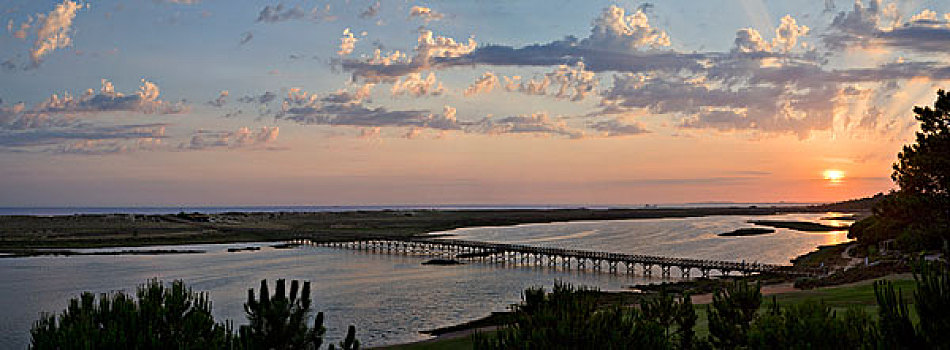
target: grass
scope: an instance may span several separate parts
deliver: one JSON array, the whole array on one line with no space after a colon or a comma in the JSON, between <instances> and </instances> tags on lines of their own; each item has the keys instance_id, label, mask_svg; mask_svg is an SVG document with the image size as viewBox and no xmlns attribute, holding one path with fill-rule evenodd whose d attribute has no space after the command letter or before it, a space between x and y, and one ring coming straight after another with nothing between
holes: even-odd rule
<instances>
[{"instance_id":1,"label":"grass","mask_svg":"<svg viewBox=\"0 0 950 350\"><path fill-rule=\"evenodd\" d=\"M473 349L474 346L472 336L464 336L464 337L442 340L431 342L400 345L380 348L380 349L393 350L466 350Z\"/></svg>"},{"instance_id":2,"label":"grass","mask_svg":"<svg viewBox=\"0 0 950 350\"><path fill-rule=\"evenodd\" d=\"M776 300L781 304L795 304L804 302L810 300L818 300L823 301L826 305L837 308L845 308L853 306L873 306L876 308L877 303L874 292L873 281L864 281L858 283L837 287L831 287L790 293L776 294ZM916 288L915 281L911 278L900 278L891 281L895 288L900 290L905 301L912 302L913 297L913 293Z\"/></svg>"}]
</instances>

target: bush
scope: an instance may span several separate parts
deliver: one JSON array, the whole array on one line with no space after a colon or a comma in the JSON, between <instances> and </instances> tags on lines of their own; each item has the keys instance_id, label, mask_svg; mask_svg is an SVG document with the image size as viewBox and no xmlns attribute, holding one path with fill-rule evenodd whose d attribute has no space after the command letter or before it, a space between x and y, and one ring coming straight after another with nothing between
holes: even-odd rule
<instances>
[{"instance_id":1,"label":"bush","mask_svg":"<svg viewBox=\"0 0 950 350\"><path fill-rule=\"evenodd\" d=\"M167 286L154 279L138 288L134 298L121 292L100 295L98 299L91 293L84 293L78 298L71 299L67 308L59 315L44 314L31 328L31 349L319 349L322 344L325 331L322 312L317 314L312 327L306 326L311 312L310 283L304 281L302 290L298 281L292 280L288 294L284 280L277 280L274 296L270 295L266 281L261 282L260 297L256 299L253 289L249 290L245 307L249 324L241 326L238 335L233 332L229 322L216 323L211 314L211 303L206 293L194 292L181 281L175 281ZM359 342L355 336L355 327L350 326L346 338L339 344L342 350L359 350Z\"/></svg>"},{"instance_id":2,"label":"bush","mask_svg":"<svg viewBox=\"0 0 950 350\"><path fill-rule=\"evenodd\" d=\"M121 292L100 295L98 299L91 293L84 293L78 298L71 299L67 308L58 316L44 314L31 330L31 349L102 349L106 348L121 349L165 349L169 348L192 349L227 348L232 340L230 327L216 323L211 315L211 304L205 293L194 292L181 281L176 281L167 286L156 280L152 280L138 288L135 299Z\"/></svg>"},{"instance_id":3,"label":"bush","mask_svg":"<svg viewBox=\"0 0 950 350\"><path fill-rule=\"evenodd\" d=\"M780 309L773 300L773 305L768 312L757 320L749 332L749 348L754 349L835 349L868 348L873 347L873 328L869 315L858 309L851 309L846 312L844 317L836 318L836 313L822 303L812 301L797 305L793 305Z\"/></svg>"},{"instance_id":4,"label":"bush","mask_svg":"<svg viewBox=\"0 0 950 350\"><path fill-rule=\"evenodd\" d=\"M543 288L532 288L525 291L522 304L515 307L515 312L510 322L492 336L475 335L475 349L670 349L674 346L665 333L669 330L660 323L671 324L675 322L668 310L674 310L666 305L658 306L664 315L653 314L654 319L633 308L612 307L603 309L597 307L595 291L583 288L577 289L570 285L556 283L551 293L545 293ZM659 321L656 317L662 317L664 321Z\"/></svg>"},{"instance_id":5,"label":"bush","mask_svg":"<svg viewBox=\"0 0 950 350\"><path fill-rule=\"evenodd\" d=\"M759 283L751 284L747 282L737 280L730 284L727 284L725 288L714 292L712 304L708 308L708 320L711 343L718 348L731 349L746 346L748 331L755 317L761 303L761 287Z\"/></svg>"},{"instance_id":6,"label":"bush","mask_svg":"<svg viewBox=\"0 0 950 350\"><path fill-rule=\"evenodd\" d=\"M286 289L285 280L279 279L276 284L274 295L270 296L266 280L261 281L259 298L255 298L254 289L248 289L248 299L244 306L249 324L240 327L240 344L247 349L262 349L266 348L283 349L317 349L322 345L325 332L323 325L323 313L316 315L313 328L306 326L311 310L310 283L305 281L301 292L298 281L292 280L289 293Z\"/></svg>"}]
</instances>

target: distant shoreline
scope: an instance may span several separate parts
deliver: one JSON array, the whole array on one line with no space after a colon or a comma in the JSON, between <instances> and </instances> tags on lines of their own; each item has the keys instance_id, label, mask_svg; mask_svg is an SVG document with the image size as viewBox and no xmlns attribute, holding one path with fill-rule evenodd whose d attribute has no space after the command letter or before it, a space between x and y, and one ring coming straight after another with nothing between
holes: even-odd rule
<instances>
[{"instance_id":1,"label":"distant shoreline","mask_svg":"<svg viewBox=\"0 0 950 350\"><path fill-rule=\"evenodd\" d=\"M327 212L231 212L215 214L188 213L148 215L144 214L103 214L48 216L0 216L0 252L13 253L21 250L122 247L216 243L268 242L304 239L323 242L372 238L404 238L460 228L579 221L618 220L698 217L720 215L742 215L753 216L798 213L815 213L842 210L826 205L818 206L672 208L608 209L515 209L423 210L419 209Z\"/></svg>"},{"instance_id":2,"label":"distant shoreline","mask_svg":"<svg viewBox=\"0 0 950 350\"><path fill-rule=\"evenodd\" d=\"M558 210L591 209L597 210L610 209L682 209L744 207L754 206L761 207L802 207L820 205L820 203L766 202L761 203L727 202L696 202L690 203L643 204L611 204L601 205L579 204L529 204L507 205L481 204L409 205L342 205L310 206L306 205L270 206L92 206L88 207L72 206L0 207L0 216L41 216L135 214L156 215L175 214L180 212L208 214L218 214L230 212L263 213L277 213L340 212L363 211L423 210L458 211L485 210Z\"/></svg>"}]
</instances>

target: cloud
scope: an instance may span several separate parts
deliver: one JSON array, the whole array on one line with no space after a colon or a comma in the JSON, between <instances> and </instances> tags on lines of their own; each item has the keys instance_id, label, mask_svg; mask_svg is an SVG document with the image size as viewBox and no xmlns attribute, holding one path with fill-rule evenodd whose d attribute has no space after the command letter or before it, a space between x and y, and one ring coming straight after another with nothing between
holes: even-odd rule
<instances>
[{"instance_id":1,"label":"cloud","mask_svg":"<svg viewBox=\"0 0 950 350\"><path fill-rule=\"evenodd\" d=\"M263 8L258 15L257 22L265 22L272 23L298 19L303 19L306 15L306 11L302 9L299 5L289 8L285 7L283 3L281 3L275 6L268 5Z\"/></svg>"},{"instance_id":2,"label":"cloud","mask_svg":"<svg viewBox=\"0 0 950 350\"><path fill-rule=\"evenodd\" d=\"M157 3L161 3L161 2L178 4L187 5L192 5L200 3L200 0L153 0Z\"/></svg>"},{"instance_id":3,"label":"cloud","mask_svg":"<svg viewBox=\"0 0 950 350\"><path fill-rule=\"evenodd\" d=\"M236 131L217 131L199 130L192 133L188 141L179 143L175 147L166 133L167 124L158 123L150 124L121 125L103 126L85 123L65 127L23 130L8 130L0 129L0 152L16 152L72 154L83 155L100 155L147 151L179 151L221 148L234 149L273 149L279 134L279 127L264 127L255 131L244 126Z\"/></svg>"},{"instance_id":4,"label":"cloud","mask_svg":"<svg viewBox=\"0 0 950 350\"><path fill-rule=\"evenodd\" d=\"M410 73L401 80L397 80L393 85L391 90L392 96L396 96L407 95L415 97L419 97L428 95L435 96L443 94L445 90L442 84L436 80L435 74L430 72L426 78L422 78L422 73Z\"/></svg>"},{"instance_id":5,"label":"cloud","mask_svg":"<svg viewBox=\"0 0 950 350\"><path fill-rule=\"evenodd\" d=\"M764 39L756 29L752 28L744 28L737 31L736 35L734 51L745 53L766 52L770 52L772 47L770 43Z\"/></svg>"},{"instance_id":6,"label":"cloud","mask_svg":"<svg viewBox=\"0 0 950 350\"><path fill-rule=\"evenodd\" d=\"M422 110L413 110L391 111L382 107L370 108L361 103L350 101L341 102L333 98L320 99L318 95L297 89L291 89L281 103L281 111L276 114L277 119L289 120L304 124L368 127L419 127L446 130L456 130L461 128L455 117L455 109L447 106L441 115Z\"/></svg>"},{"instance_id":7,"label":"cloud","mask_svg":"<svg viewBox=\"0 0 950 350\"><path fill-rule=\"evenodd\" d=\"M364 59L343 59L341 63L344 70L351 71L355 79L360 79L370 82L391 82L404 75L421 71L430 67L432 60L443 58L455 58L472 52L478 46L472 37L462 43L451 38L434 35L431 30L421 29L419 34L413 56L409 57L398 50L384 55L378 48L372 57Z\"/></svg>"},{"instance_id":8,"label":"cloud","mask_svg":"<svg viewBox=\"0 0 950 350\"><path fill-rule=\"evenodd\" d=\"M417 138L422 135L423 131L423 129L422 128L414 127L410 127L403 136L403 138L409 139L413 139Z\"/></svg>"},{"instance_id":9,"label":"cloud","mask_svg":"<svg viewBox=\"0 0 950 350\"><path fill-rule=\"evenodd\" d=\"M471 52L475 49L477 45L473 38L470 38L466 41L457 42L452 38L440 36L435 36L432 31L423 29L419 31L419 36L417 40L417 45L415 49L416 55L413 60L426 63L433 58L445 58L458 57Z\"/></svg>"},{"instance_id":10,"label":"cloud","mask_svg":"<svg viewBox=\"0 0 950 350\"><path fill-rule=\"evenodd\" d=\"M125 152L138 149L158 147L166 138L165 131L167 124L146 124L132 125L98 126L87 124L80 124L59 128L48 128L24 130L8 130L0 129L0 150L16 152L39 152L85 154L100 154Z\"/></svg>"},{"instance_id":11,"label":"cloud","mask_svg":"<svg viewBox=\"0 0 950 350\"><path fill-rule=\"evenodd\" d=\"M72 42L70 35L72 23L78 11L87 5L69 0L64 0L63 3L57 4L53 10L46 14L36 14L35 19L36 37L32 48L30 51L30 58L34 67L38 66L42 61L43 57L58 49L70 46Z\"/></svg>"},{"instance_id":12,"label":"cloud","mask_svg":"<svg viewBox=\"0 0 950 350\"><path fill-rule=\"evenodd\" d=\"M245 32L241 34L241 38L238 45L242 45L246 44L251 41L254 37L253 33L251 32Z\"/></svg>"},{"instance_id":13,"label":"cloud","mask_svg":"<svg viewBox=\"0 0 950 350\"><path fill-rule=\"evenodd\" d=\"M278 94L266 90L263 94L255 96L245 96L238 99L239 102L246 103L254 103L264 105L276 99Z\"/></svg>"},{"instance_id":14,"label":"cloud","mask_svg":"<svg viewBox=\"0 0 950 350\"><path fill-rule=\"evenodd\" d=\"M796 20L787 14L781 19L781 23L775 30L775 35L771 42L766 41L756 29L752 28L744 28L737 31L734 45L733 52L744 53L767 53L788 54L798 47L799 40L810 32L810 28L803 25L798 25ZM806 44L802 42L802 47L807 48Z\"/></svg>"},{"instance_id":15,"label":"cloud","mask_svg":"<svg viewBox=\"0 0 950 350\"><path fill-rule=\"evenodd\" d=\"M355 45L358 40L350 30L349 28L345 28L342 36L340 40L341 41L339 49L337 52L338 55L343 56L350 54L355 49Z\"/></svg>"},{"instance_id":16,"label":"cloud","mask_svg":"<svg viewBox=\"0 0 950 350\"><path fill-rule=\"evenodd\" d=\"M320 102L342 104L359 104L365 102L371 102L370 99L373 88L376 84L368 83L359 86L352 92L345 89L341 89L331 93L320 99Z\"/></svg>"},{"instance_id":17,"label":"cloud","mask_svg":"<svg viewBox=\"0 0 950 350\"><path fill-rule=\"evenodd\" d=\"M360 128L360 131L358 137L362 139L372 139L377 140L381 138L381 127L370 127L368 128Z\"/></svg>"},{"instance_id":18,"label":"cloud","mask_svg":"<svg viewBox=\"0 0 950 350\"><path fill-rule=\"evenodd\" d=\"M621 121L616 118L613 118L608 120L592 123L588 126L594 130L603 133L606 137L624 136L645 134L650 133L641 122L626 123Z\"/></svg>"},{"instance_id":19,"label":"cloud","mask_svg":"<svg viewBox=\"0 0 950 350\"><path fill-rule=\"evenodd\" d=\"M286 7L282 2L274 6L266 5L259 13L256 22L275 23L293 20L308 20L317 22L322 21L332 21L337 18L330 14L330 4L326 4L323 8L315 7L310 10L306 10L298 5L291 7Z\"/></svg>"},{"instance_id":20,"label":"cloud","mask_svg":"<svg viewBox=\"0 0 950 350\"><path fill-rule=\"evenodd\" d=\"M656 48L670 46L670 40L667 33L651 26L647 16L640 8L635 13L627 15L626 10L615 5L611 5L602 12L601 16L594 20L590 36L581 42L582 45L590 47L599 47L622 51L633 50L647 47Z\"/></svg>"},{"instance_id":21,"label":"cloud","mask_svg":"<svg viewBox=\"0 0 950 350\"><path fill-rule=\"evenodd\" d=\"M426 30L420 31L415 49L411 53L375 51L372 56L359 59L342 58L337 62L344 71L352 73L355 82L394 83L393 91L415 96L426 95L404 87L409 82L427 82L422 72L478 65L552 67L549 72L532 76L501 76L489 71L476 78L463 92L464 97L489 92L499 87L507 91L579 101L598 97L598 109L582 116L588 119L581 127L572 127L562 118L542 117L536 114L458 122L459 131L475 133L517 133L521 130L536 130L540 133L579 137L590 135L630 135L648 132L642 123L625 123L619 116L647 114L670 120L674 128L750 133L756 135L794 135L804 140L816 131L833 130L837 119L857 114L854 124L884 128L887 122L875 122L877 114L866 115L867 107L855 105L855 89L884 91L906 79L950 80L950 66L929 56L913 57L935 61L904 61L861 67L828 64L835 51L825 51L833 39L845 44L885 45L937 52L946 52L942 35L950 26L947 17L925 10L903 23L895 6L872 1L866 5L859 1L851 10L839 12L825 32L817 34L824 46L812 45L813 30L787 14L764 36L753 27L738 30L731 50L725 52L705 51L683 52L670 48L672 41L667 32L652 25L644 9L628 11L616 6L607 7L594 21L587 37L572 37L518 47L499 45L477 46L472 38L467 43L437 36ZM383 116L380 120L397 120L390 112L412 121L403 112L417 117L428 115L429 111L393 111L360 105L347 107L346 113ZM603 72L614 72L612 85L604 87L597 74ZM388 122L377 125L425 128L417 123ZM898 39L901 35L927 40L917 41ZM319 106L333 116L327 106ZM422 87L436 86L434 81Z\"/></svg>"},{"instance_id":22,"label":"cloud","mask_svg":"<svg viewBox=\"0 0 950 350\"><path fill-rule=\"evenodd\" d=\"M802 37L808 34L810 30L810 28L806 26L797 24L796 20L789 15L782 17L780 25L775 30L775 36L772 43L772 47L777 51L787 53L796 48L800 37Z\"/></svg>"},{"instance_id":23,"label":"cloud","mask_svg":"<svg viewBox=\"0 0 950 350\"><path fill-rule=\"evenodd\" d=\"M664 74L637 74L627 73L615 75L613 85L602 93L604 109L614 114L640 110L650 113L683 117L679 126L683 128L705 128L723 131L753 130L765 133L791 133L805 139L814 130L827 130L831 128L840 91L835 83L818 78L828 76L821 73L813 73L801 66L791 66L748 68L734 70L729 67L714 69L706 76L695 77Z\"/></svg>"},{"instance_id":24,"label":"cloud","mask_svg":"<svg viewBox=\"0 0 950 350\"><path fill-rule=\"evenodd\" d=\"M11 58L2 62L0 62L0 68L5 69L3 70L11 71L16 69L16 65Z\"/></svg>"},{"instance_id":25,"label":"cloud","mask_svg":"<svg viewBox=\"0 0 950 350\"><path fill-rule=\"evenodd\" d=\"M565 136L572 138L584 138L584 131L575 128L569 127L563 119L550 117L547 112L536 112L536 113L517 115L496 119L488 117L484 118L473 125L468 131L489 134L533 134L544 135L551 134Z\"/></svg>"},{"instance_id":26,"label":"cloud","mask_svg":"<svg viewBox=\"0 0 950 350\"><path fill-rule=\"evenodd\" d=\"M640 10L628 15L624 9L616 6L612 6L605 9L595 21L588 37L581 39L571 36L544 44L533 44L518 48L501 45L492 45L480 47L467 53L452 57L437 57L429 65L437 68L465 65L485 64L491 65L530 66L546 66L571 65L581 61L586 65L586 69L596 72L605 71L626 71L635 72L647 70L658 70L677 71L685 69L698 70L703 68L702 61L712 58L709 54L681 53L665 50L671 43L669 36L666 32L652 26L644 12ZM388 70L388 74L399 73L395 70ZM358 67L365 71L369 67Z\"/></svg>"},{"instance_id":27,"label":"cloud","mask_svg":"<svg viewBox=\"0 0 950 350\"><path fill-rule=\"evenodd\" d=\"M492 72L485 72L482 76L477 79L474 83L464 90L463 95L466 96L471 96L482 93L490 93L493 89L499 85L499 80L497 76Z\"/></svg>"},{"instance_id":28,"label":"cloud","mask_svg":"<svg viewBox=\"0 0 950 350\"><path fill-rule=\"evenodd\" d=\"M924 9L919 13L912 16L905 23L895 3L884 4L879 0L870 0L866 3L857 0L851 10L839 12L832 21L829 32L823 35L823 41L831 50L854 46L865 47L885 46L908 49L924 52L944 51L950 43L950 20L946 14L941 18L932 10Z\"/></svg>"},{"instance_id":29,"label":"cloud","mask_svg":"<svg viewBox=\"0 0 950 350\"><path fill-rule=\"evenodd\" d=\"M409 15L410 18L419 18L424 20L425 22L436 21L443 19L445 17L444 14L435 11L430 8L421 6L414 6L410 8Z\"/></svg>"},{"instance_id":30,"label":"cloud","mask_svg":"<svg viewBox=\"0 0 950 350\"><path fill-rule=\"evenodd\" d=\"M62 95L54 94L30 109L18 104L12 108L7 108L0 112L0 121L5 121L0 128L15 129L28 129L70 125L78 115L94 115L99 113L118 112L130 112L148 114L177 114L187 112L187 107L181 103L170 103L159 99L160 91L157 85L143 79L139 90L128 95L115 91L113 84L106 79L102 79L100 90L87 89L82 95L75 97L67 92Z\"/></svg>"},{"instance_id":31,"label":"cloud","mask_svg":"<svg viewBox=\"0 0 950 350\"><path fill-rule=\"evenodd\" d=\"M306 125L346 126L357 128L375 138L379 138L381 128L408 128L403 137L412 138L421 134L424 130L449 131L457 131L466 133L495 135L508 134L526 134L563 136L571 138L581 138L585 136L584 130L567 125L568 119L563 117L550 117L547 112L541 112L497 118L487 117L472 121L462 121L457 118L457 109L445 105L440 113L424 110L393 110L383 107L371 107L367 105L370 85L362 85L351 91L341 90L325 95L310 93L297 88L291 89L281 102L281 110L274 115L276 119L291 121ZM633 134L635 125L614 124L614 132L601 132L615 136L625 133ZM605 128L610 126L604 123Z\"/></svg>"},{"instance_id":32,"label":"cloud","mask_svg":"<svg viewBox=\"0 0 950 350\"><path fill-rule=\"evenodd\" d=\"M33 16L29 16L27 21L23 22L18 26L14 26L14 20L12 19L9 20L7 26L7 30L14 38L21 39L26 39L28 35L28 32L32 25L34 21Z\"/></svg>"},{"instance_id":33,"label":"cloud","mask_svg":"<svg viewBox=\"0 0 950 350\"><path fill-rule=\"evenodd\" d=\"M377 1L373 3L359 14L359 18L365 19L377 17L379 10L381 6L381 1Z\"/></svg>"},{"instance_id":34,"label":"cloud","mask_svg":"<svg viewBox=\"0 0 950 350\"><path fill-rule=\"evenodd\" d=\"M252 130L247 127L242 127L235 131L221 131L199 130L194 132L189 142L180 144L178 148L185 150L200 150L218 148L227 148L231 149L240 148L266 148L277 140L279 133L279 126L269 127L265 126L256 131Z\"/></svg>"},{"instance_id":35,"label":"cloud","mask_svg":"<svg viewBox=\"0 0 950 350\"><path fill-rule=\"evenodd\" d=\"M219 94L219 96L213 100L207 102L207 104L216 107L222 107L227 104L227 98L229 95L229 91L227 90L222 90Z\"/></svg>"},{"instance_id":36,"label":"cloud","mask_svg":"<svg viewBox=\"0 0 950 350\"><path fill-rule=\"evenodd\" d=\"M547 73L539 80L530 79L526 81L521 81L521 77L517 76L511 77L504 77L505 81L505 89L509 91L517 91L531 95L550 95L556 98L577 101L583 100L587 96L595 92L598 82L594 73L585 69L585 64L582 62L577 62L574 66L562 65L557 66L554 71ZM553 87L557 91L551 92L547 91L549 87Z\"/></svg>"},{"instance_id":37,"label":"cloud","mask_svg":"<svg viewBox=\"0 0 950 350\"><path fill-rule=\"evenodd\" d=\"M945 51L950 42L950 26L944 27L937 27L921 25L919 23L900 27L890 31L879 33L877 36L881 41L892 47L911 49L927 53L940 52Z\"/></svg>"},{"instance_id":38,"label":"cloud","mask_svg":"<svg viewBox=\"0 0 950 350\"><path fill-rule=\"evenodd\" d=\"M833 48L837 48L854 44L867 44L871 39L884 30L892 29L900 22L900 16L895 4L883 5L880 0L869 0L866 6L861 0L856 0L851 11L840 11L834 18L830 26L831 32L823 37L825 44Z\"/></svg>"}]
</instances>

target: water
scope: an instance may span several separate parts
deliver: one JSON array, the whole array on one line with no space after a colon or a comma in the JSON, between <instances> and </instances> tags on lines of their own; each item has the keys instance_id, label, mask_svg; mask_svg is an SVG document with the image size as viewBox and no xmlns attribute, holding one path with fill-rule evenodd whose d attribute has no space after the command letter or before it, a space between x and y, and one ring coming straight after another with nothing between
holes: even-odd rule
<instances>
[{"instance_id":1,"label":"water","mask_svg":"<svg viewBox=\"0 0 950 350\"><path fill-rule=\"evenodd\" d=\"M239 324L246 323L242 308L248 288L258 288L261 279L298 279L311 281L315 310L325 311L329 337L341 337L350 323L356 325L360 340L367 346L403 343L427 338L418 331L456 324L485 316L518 301L524 288L541 285L550 286L557 279L614 291L633 284L659 281L638 276L584 273L532 267L510 268L475 263L458 266L423 266L424 257L378 255L362 252L316 247L283 250L270 248L268 244L178 245L166 248L207 250L205 254L134 256L91 256L14 258L0 259L0 334L0 348L25 348L29 340L29 328L41 311L58 312L65 307L68 299L83 291L104 292L119 290L129 291L150 278L181 279L196 290L209 292L214 303L214 316L219 320L230 319ZM543 224L496 228L473 228L450 231L462 238L632 253L782 263L821 244L836 243L845 239L843 232L803 233L781 229L770 235L751 237L716 237L715 233L751 226L744 221L751 219L802 219L819 222L822 215L796 214L771 217L722 216L701 218L637 220ZM227 248L249 246L262 246L261 251L228 253Z\"/></svg>"},{"instance_id":2,"label":"water","mask_svg":"<svg viewBox=\"0 0 950 350\"><path fill-rule=\"evenodd\" d=\"M754 236L736 237L719 237L718 234L745 227L763 227L747 223L751 220L786 220L815 222L831 226L846 225L850 222L822 219L836 214L824 213L820 214L789 214L765 216L711 216L707 217L600 221L516 225L518 226L466 228L434 233L452 235L446 238L504 243L512 243L561 248L673 257L680 257L779 264L789 264L789 260L815 249L819 245L836 244L847 240L847 230L824 232L803 232L787 229L776 228L774 233Z\"/></svg>"}]
</instances>

